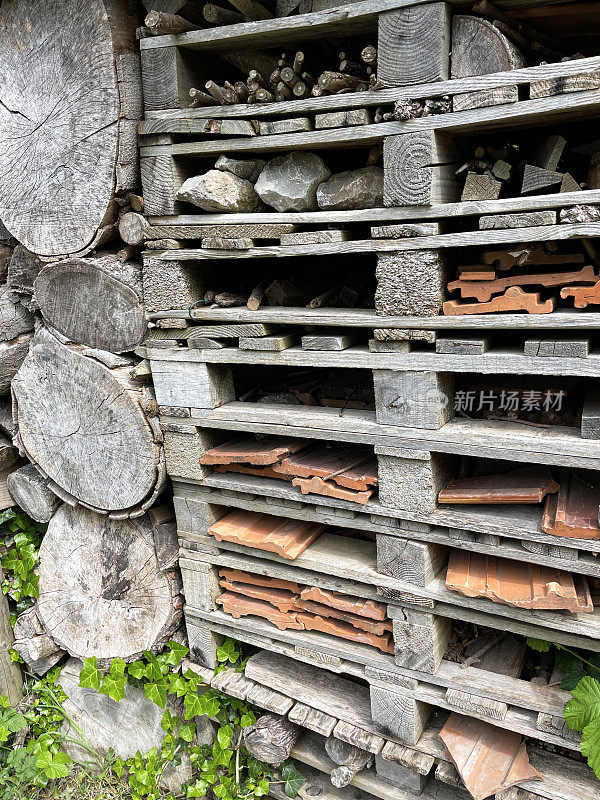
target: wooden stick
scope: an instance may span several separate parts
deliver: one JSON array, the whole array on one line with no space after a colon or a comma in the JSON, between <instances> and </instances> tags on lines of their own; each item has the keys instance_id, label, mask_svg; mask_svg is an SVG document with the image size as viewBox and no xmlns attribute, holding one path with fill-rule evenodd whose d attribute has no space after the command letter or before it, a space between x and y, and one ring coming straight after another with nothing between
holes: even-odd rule
<instances>
[{"instance_id":1,"label":"wooden stick","mask_svg":"<svg viewBox=\"0 0 600 800\"><path fill-rule=\"evenodd\" d=\"M238 96L242 102L246 102L248 98L249 91L246 85L243 81L238 81L234 84L234 88Z\"/></svg>"},{"instance_id":2,"label":"wooden stick","mask_svg":"<svg viewBox=\"0 0 600 800\"><path fill-rule=\"evenodd\" d=\"M321 89L332 92L337 92L344 89L356 89L360 83L364 83L360 79L354 76L339 72L329 71L325 71L318 77L318 84Z\"/></svg>"},{"instance_id":3,"label":"wooden stick","mask_svg":"<svg viewBox=\"0 0 600 800\"><path fill-rule=\"evenodd\" d=\"M265 290L267 286L267 281L262 281L253 289L248 299L246 304L248 309L252 311L256 311L260 308L264 295Z\"/></svg>"},{"instance_id":4,"label":"wooden stick","mask_svg":"<svg viewBox=\"0 0 600 800\"><path fill-rule=\"evenodd\" d=\"M231 4L241 12L247 20L252 21L267 19L271 19L275 16L269 11L257 0L230 0Z\"/></svg>"},{"instance_id":5,"label":"wooden stick","mask_svg":"<svg viewBox=\"0 0 600 800\"><path fill-rule=\"evenodd\" d=\"M273 102L275 98L273 94L266 89L261 87L259 87L255 92L255 97L257 102Z\"/></svg>"},{"instance_id":6,"label":"wooden stick","mask_svg":"<svg viewBox=\"0 0 600 800\"><path fill-rule=\"evenodd\" d=\"M292 99L293 95L291 91L288 86L286 86L283 82L279 82L276 88L277 93L281 95L286 99Z\"/></svg>"},{"instance_id":7,"label":"wooden stick","mask_svg":"<svg viewBox=\"0 0 600 800\"><path fill-rule=\"evenodd\" d=\"M369 45L364 47L361 53L361 60L366 64L370 65L376 63L377 57L377 49L374 45Z\"/></svg>"},{"instance_id":8,"label":"wooden stick","mask_svg":"<svg viewBox=\"0 0 600 800\"><path fill-rule=\"evenodd\" d=\"M308 87L304 81L298 81L293 85L292 91L295 97L300 98L305 97L308 93Z\"/></svg>"},{"instance_id":9,"label":"wooden stick","mask_svg":"<svg viewBox=\"0 0 600 800\"><path fill-rule=\"evenodd\" d=\"M281 69L281 81L291 88L297 83L300 79L299 75L290 67L285 67Z\"/></svg>"},{"instance_id":10,"label":"wooden stick","mask_svg":"<svg viewBox=\"0 0 600 800\"><path fill-rule=\"evenodd\" d=\"M191 107L204 106L212 106L220 104L218 99L195 88L191 88L188 93L192 99Z\"/></svg>"},{"instance_id":11,"label":"wooden stick","mask_svg":"<svg viewBox=\"0 0 600 800\"><path fill-rule=\"evenodd\" d=\"M223 105L234 104L237 102L237 95L232 91L220 86L210 79L205 85L206 90Z\"/></svg>"},{"instance_id":12,"label":"wooden stick","mask_svg":"<svg viewBox=\"0 0 600 800\"><path fill-rule=\"evenodd\" d=\"M319 308L325 304L325 302L338 292L341 286L336 285L320 295L314 298L308 303L307 307L312 309Z\"/></svg>"},{"instance_id":13,"label":"wooden stick","mask_svg":"<svg viewBox=\"0 0 600 800\"><path fill-rule=\"evenodd\" d=\"M0 694L8 696L10 706L17 706L22 698L22 677L19 665L12 661L8 651L14 641L13 633L10 623L10 612L7 598L0 592ZM0 566L0 584L3 580L3 572Z\"/></svg>"},{"instance_id":14,"label":"wooden stick","mask_svg":"<svg viewBox=\"0 0 600 800\"><path fill-rule=\"evenodd\" d=\"M195 30L199 28L180 16L153 10L149 12L145 19L145 26L150 29L153 35L179 34Z\"/></svg>"},{"instance_id":15,"label":"wooden stick","mask_svg":"<svg viewBox=\"0 0 600 800\"><path fill-rule=\"evenodd\" d=\"M203 8L202 13L205 20L210 24L220 26L244 22L245 17L241 14L231 10L222 8L212 3L206 3Z\"/></svg>"},{"instance_id":16,"label":"wooden stick","mask_svg":"<svg viewBox=\"0 0 600 800\"><path fill-rule=\"evenodd\" d=\"M305 58L303 51L298 51L295 55L293 63L292 68L295 73L299 75L301 74Z\"/></svg>"}]
</instances>

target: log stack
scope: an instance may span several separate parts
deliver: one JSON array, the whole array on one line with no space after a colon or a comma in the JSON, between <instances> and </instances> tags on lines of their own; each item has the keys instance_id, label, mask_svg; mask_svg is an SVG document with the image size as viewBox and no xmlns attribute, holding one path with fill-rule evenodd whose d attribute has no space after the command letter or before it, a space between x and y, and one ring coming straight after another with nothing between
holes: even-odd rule
<instances>
[{"instance_id":1,"label":"log stack","mask_svg":"<svg viewBox=\"0 0 600 800\"><path fill-rule=\"evenodd\" d=\"M564 12L531 2L525 23L512 3L398 3L398 8L352 3L334 23L331 10L209 31L199 29L168 40L150 35L140 40L147 102L139 136L145 213L121 221L128 242L143 244L143 287L151 329L143 351L151 365L169 473L173 481L192 666L214 686L275 713L246 737L249 750L300 759L325 797L432 797L561 798L565 791L593 791L593 775L577 757L580 736L566 727L562 711L568 696L552 656L532 656L526 636L599 652L597 549L600 453L596 431L596 364L590 332L600 325L594 298L599 274L595 143L575 134L581 115L598 116L597 51L561 30ZM243 97L189 104L188 90L236 86L223 64L233 41L249 55L241 73L260 68L248 62L289 40L314 59L311 43L344 36L348 62L368 44L376 54L378 89L344 85L342 93L248 104ZM236 673L211 674L224 635L254 647L243 679ZM223 60L220 66L198 57L206 49ZM170 80L156 80L159 59ZM381 620L365 615L365 608L381 609ZM491 776L501 758L501 779Z\"/></svg>"}]
</instances>

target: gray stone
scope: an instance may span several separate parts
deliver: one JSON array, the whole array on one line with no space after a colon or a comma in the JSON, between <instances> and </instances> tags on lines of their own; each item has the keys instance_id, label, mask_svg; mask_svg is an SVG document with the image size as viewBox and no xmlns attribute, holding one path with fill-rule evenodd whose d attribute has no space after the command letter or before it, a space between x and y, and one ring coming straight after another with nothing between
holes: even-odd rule
<instances>
[{"instance_id":1,"label":"gray stone","mask_svg":"<svg viewBox=\"0 0 600 800\"><path fill-rule=\"evenodd\" d=\"M315 154L300 152L293 152L288 155L277 157L269 161L261 173L255 185L255 190L264 202L280 212L295 211L308 211L317 209L317 201L316 194L318 186L328 179L331 173L321 158Z\"/></svg>"},{"instance_id":2,"label":"gray stone","mask_svg":"<svg viewBox=\"0 0 600 800\"><path fill-rule=\"evenodd\" d=\"M244 160L232 158L226 155L220 155L215 164L215 169L230 172L239 177L255 183L260 173L263 169L265 165L265 161L261 159L254 159Z\"/></svg>"},{"instance_id":3,"label":"gray stone","mask_svg":"<svg viewBox=\"0 0 600 800\"><path fill-rule=\"evenodd\" d=\"M259 211L262 207L260 200L251 182L230 172L218 170L211 170L201 175L192 177L184 182L177 194L177 199L189 202L208 212L250 212Z\"/></svg>"},{"instance_id":4,"label":"gray stone","mask_svg":"<svg viewBox=\"0 0 600 800\"><path fill-rule=\"evenodd\" d=\"M327 210L363 209L383 206L383 168L372 166L336 174L320 185L317 190L317 202L320 209Z\"/></svg>"}]
</instances>

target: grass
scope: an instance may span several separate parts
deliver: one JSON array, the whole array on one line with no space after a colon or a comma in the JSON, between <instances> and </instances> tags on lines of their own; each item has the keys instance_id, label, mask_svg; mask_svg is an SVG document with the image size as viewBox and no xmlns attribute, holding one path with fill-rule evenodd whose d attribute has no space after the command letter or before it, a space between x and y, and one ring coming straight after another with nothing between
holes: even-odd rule
<instances>
[{"instance_id":1,"label":"grass","mask_svg":"<svg viewBox=\"0 0 600 800\"><path fill-rule=\"evenodd\" d=\"M130 790L126 779L120 780L113 776L111 780L103 779L90 775L88 771L75 767L69 776L56 781L51 782L48 786L36 789L30 786L26 795L22 795L21 800L131 800Z\"/></svg>"}]
</instances>

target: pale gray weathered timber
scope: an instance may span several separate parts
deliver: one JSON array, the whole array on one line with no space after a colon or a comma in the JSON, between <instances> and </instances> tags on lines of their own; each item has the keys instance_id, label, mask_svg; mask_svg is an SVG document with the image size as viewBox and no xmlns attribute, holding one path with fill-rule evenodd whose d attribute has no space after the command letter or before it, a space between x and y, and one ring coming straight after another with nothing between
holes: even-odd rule
<instances>
[{"instance_id":1,"label":"pale gray weathered timber","mask_svg":"<svg viewBox=\"0 0 600 800\"><path fill-rule=\"evenodd\" d=\"M13 79L4 84L0 93L0 169L4 175L0 195L3 223L22 244L39 255L55 256L87 252L105 227L115 220L115 193L134 188L137 182L136 128L142 112L134 3L105 0L66 0L50 13L44 0L9 0L2 4L0 50L2 62ZM40 42L52 42L52 46L40 46Z\"/></svg>"},{"instance_id":2,"label":"pale gray weathered timber","mask_svg":"<svg viewBox=\"0 0 600 800\"><path fill-rule=\"evenodd\" d=\"M107 664L116 657L133 660L145 650L159 651L181 623L180 585L176 573L161 572L156 559L152 525L147 517L117 522L84 509L63 505L52 518L40 551L38 614L44 629L59 646L81 659L96 656L100 664Z\"/></svg>"},{"instance_id":3,"label":"pale gray weathered timber","mask_svg":"<svg viewBox=\"0 0 600 800\"><path fill-rule=\"evenodd\" d=\"M416 457L411 457L411 450L397 451L376 446L376 453L378 457L379 493L380 504L389 508L404 508L409 511L430 515L435 510L439 492L445 487L452 476L452 461L446 454L432 453L426 450L423 454L412 451Z\"/></svg>"},{"instance_id":4,"label":"pale gray weathered timber","mask_svg":"<svg viewBox=\"0 0 600 800\"><path fill-rule=\"evenodd\" d=\"M585 400L582 412L581 429L581 437L587 439L600 439L600 398L597 388L588 389Z\"/></svg>"},{"instance_id":5,"label":"pale gray weathered timber","mask_svg":"<svg viewBox=\"0 0 600 800\"><path fill-rule=\"evenodd\" d=\"M23 695L23 680L19 664L14 662L10 656L9 650L14 644L13 630L10 623L10 612L7 598L2 594L0 598L0 694L7 697L10 706L16 706L21 702ZM4 575L0 565L0 579L4 580Z\"/></svg>"},{"instance_id":6,"label":"pale gray weathered timber","mask_svg":"<svg viewBox=\"0 0 600 800\"><path fill-rule=\"evenodd\" d=\"M173 364L168 364L166 370L164 362L158 361L151 361L154 387L158 404L212 409L235 399L232 374L229 367L222 365L193 364L179 363L174 370Z\"/></svg>"},{"instance_id":7,"label":"pale gray weathered timber","mask_svg":"<svg viewBox=\"0 0 600 800\"><path fill-rule=\"evenodd\" d=\"M217 437L214 432L201 429L191 425L170 423L163 425L165 460L168 474L179 478L201 480L209 474L211 470L200 463L200 459L204 456L205 452L218 444Z\"/></svg>"},{"instance_id":8,"label":"pale gray weathered timber","mask_svg":"<svg viewBox=\"0 0 600 800\"><path fill-rule=\"evenodd\" d=\"M422 702L394 687L394 689L375 685L370 685L371 713L376 730L412 746L417 744L425 728L432 709L428 704Z\"/></svg>"},{"instance_id":9,"label":"pale gray weathered timber","mask_svg":"<svg viewBox=\"0 0 600 800\"><path fill-rule=\"evenodd\" d=\"M533 227L537 226L554 225L557 221L557 214L552 210L524 213L493 215L489 216L487 215L481 216L479 222L479 230L485 230Z\"/></svg>"},{"instance_id":10,"label":"pale gray weathered timber","mask_svg":"<svg viewBox=\"0 0 600 800\"><path fill-rule=\"evenodd\" d=\"M578 358L582 359L590 356L591 341L587 338L569 339L558 340L556 339L537 339L527 339L524 344L523 352L525 356L533 356L545 358ZM595 354L591 356L594 358Z\"/></svg>"},{"instance_id":11,"label":"pale gray weathered timber","mask_svg":"<svg viewBox=\"0 0 600 800\"><path fill-rule=\"evenodd\" d=\"M10 493L14 499L16 504L34 520L41 523L48 523L60 504L59 498L48 488L47 481L32 464L28 464L12 472L7 479L7 485Z\"/></svg>"},{"instance_id":12,"label":"pale gray weathered timber","mask_svg":"<svg viewBox=\"0 0 600 800\"><path fill-rule=\"evenodd\" d=\"M407 372L388 370L373 370L373 376L375 395L375 411L377 422L382 425L390 425L415 428L423 428L435 430L442 428L453 415L454 407L454 394L453 377L445 373L427 372Z\"/></svg>"},{"instance_id":13,"label":"pale gray weathered timber","mask_svg":"<svg viewBox=\"0 0 600 800\"><path fill-rule=\"evenodd\" d=\"M52 481L51 488L61 496L97 511L123 514L140 513L162 487L165 477L160 432L154 429L144 410L144 398L150 399L151 391L128 376L128 370L108 368L95 359L83 355L73 346L64 346L43 327L37 332L28 355L12 383L15 419L19 425L18 437L20 445L42 474ZM52 381L46 378L51 371Z\"/></svg>"},{"instance_id":14,"label":"pale gray weathered timber","mask_svg":"<svg viewBox=\"0 0 600 800\"><path fill-rule=\"evenodd\" d=\"M384 141L384 206L407 206L430 205L458 200L460 196L460 182L455 173L459 160L458 149L453 139L443 133L429 130L395 136L388 136Z\"/></svg>"}]
</instances>

